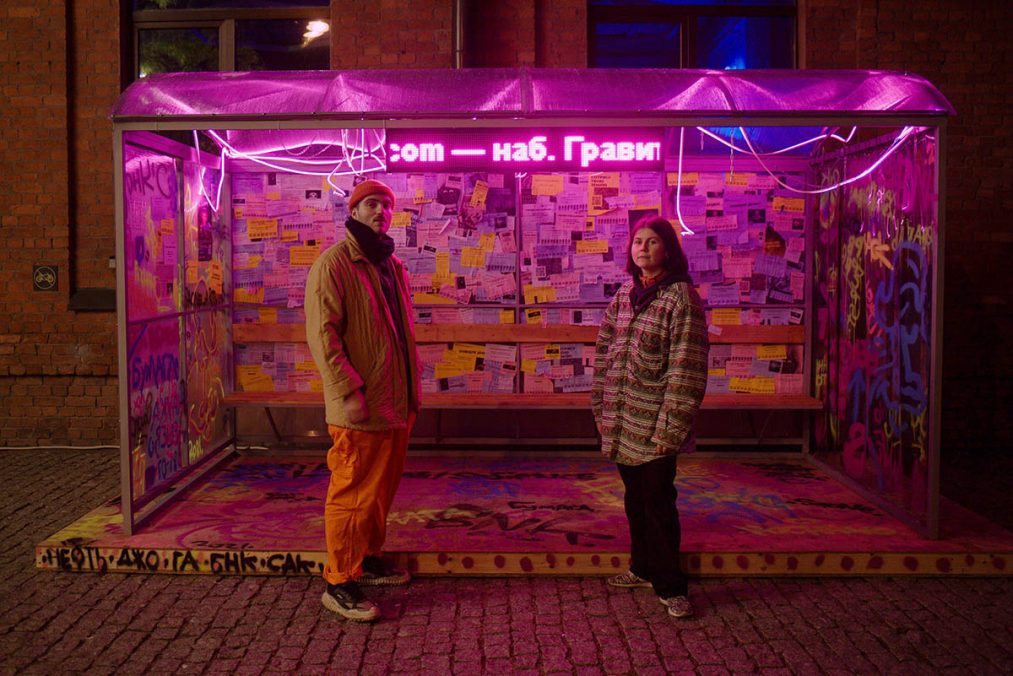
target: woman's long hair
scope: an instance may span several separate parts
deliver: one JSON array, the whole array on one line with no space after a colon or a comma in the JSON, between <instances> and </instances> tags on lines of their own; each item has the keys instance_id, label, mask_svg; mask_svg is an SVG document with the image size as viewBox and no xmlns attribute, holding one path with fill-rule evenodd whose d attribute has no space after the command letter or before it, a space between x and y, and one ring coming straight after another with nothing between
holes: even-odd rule
<instances>
[{"instance_id":1,"label":"woman's long hair","mask_svg":"<svg viewBox=\"0 0 1013 676\"><path fill-rule=\"evenodd\" d=\"M688 261L672 225L667 219L658 216L648 215L638 220L631 229L626 249L626 271L632 276L636 277L640 275L641 271L634 261L631 251L633 239L637 231L646 228L650 229L657 234L663 245L666 256L664 262L665 274L673 273L688 276Z\"/></svg>"}]
</instances>

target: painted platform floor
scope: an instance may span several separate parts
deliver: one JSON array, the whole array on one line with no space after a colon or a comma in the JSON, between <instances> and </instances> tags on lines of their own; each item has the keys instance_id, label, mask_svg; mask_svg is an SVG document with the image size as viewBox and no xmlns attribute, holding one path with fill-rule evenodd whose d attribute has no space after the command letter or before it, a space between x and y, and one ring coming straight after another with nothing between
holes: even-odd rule
<instances>
[{"instance_id":1,"label":"painted platform floor","mask_svg":"<svg viewBox=\"0 0 1013 676\"><path fill-rule=\"evenodd\" d=\"M681 458L677 483L683 534L682 545L685 569L695 576L1009 575L1013 559L1013 534L945 499L941 511L942 539L929 541L803 460L689 458ZM418 575L602 575L628 568L628 538L622 506L622 486L614 465L595 456L450 454L410 455L389 520L386 552ZM322 504L329 474L323 456L234 456L130 538L124 534L118 500L108 502L36 546L37 568L86 572L199 573L250 575L317 575L324 566Z\"/></svg>"}]
</instances>

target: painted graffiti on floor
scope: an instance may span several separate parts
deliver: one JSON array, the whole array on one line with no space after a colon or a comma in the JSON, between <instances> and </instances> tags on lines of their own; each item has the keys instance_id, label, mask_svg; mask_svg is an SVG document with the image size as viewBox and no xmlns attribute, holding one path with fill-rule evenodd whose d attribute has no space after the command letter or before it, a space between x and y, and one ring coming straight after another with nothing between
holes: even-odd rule
<instances>
[{"instance_id":1,"label":"painted graffiti on floor","mask_svg":"<svg viewBox=\"0 0 1013 676\"><path fill-rule=\"evenodd\" d=\"M612 463L594 458L555 460L489 460L466 456L411 456L389 518L386 550L418 571L525 574L541 569L573 574L604 574L628 566L628 537L622 503L622 484ZM931 564L912 552L939 552L940 541L926 541L811 465L792 460L738 461L687 457L680 460L677 482L687 568L700 574L792 572L916 572L938 565L954 570L985 572L1006 561L982 553L957 560L950 554ZM109 502L37 546L35 563L41 568L74 572L103 572L316 575L325 561L322 506L329 474L322 458L239 457L229 462L130 538L124 535L118 501ZM977 526L967 532L986 532Z\"/></svg>"}]
</instances>

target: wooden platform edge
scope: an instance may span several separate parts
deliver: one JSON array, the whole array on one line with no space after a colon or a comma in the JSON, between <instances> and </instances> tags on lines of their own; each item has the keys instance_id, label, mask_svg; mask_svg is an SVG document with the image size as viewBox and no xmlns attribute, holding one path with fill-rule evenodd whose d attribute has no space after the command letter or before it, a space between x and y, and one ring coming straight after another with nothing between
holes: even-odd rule
<instances>
[{"instance_id":1,"label":"wooden platform edge","mask_svg":"<svg viewBox=\"0 0 1013 676\"><path fill-rule=\"evenodd\" d=\"M692 577L807 576L838 577L908 576L1013 576L1013 552L732 552L687 552L682 553L683 568ZM114 547L71 545L48 541L35 545L35 567L40 570L73 573L137 573L148 574L266 576L320 576L327 560L325 551L248 550ZM604 576L628 569L630 556L625 552L388 552L397 565L404 566L417 576Z\"/></svg>"}]
</instances>

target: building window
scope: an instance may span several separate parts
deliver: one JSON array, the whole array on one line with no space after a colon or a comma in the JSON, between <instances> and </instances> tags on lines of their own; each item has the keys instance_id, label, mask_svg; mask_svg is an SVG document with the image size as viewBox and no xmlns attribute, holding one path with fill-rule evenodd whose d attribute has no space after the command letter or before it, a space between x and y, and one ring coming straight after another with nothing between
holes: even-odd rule
<instances>
[{"instance_id":1,"label":"building window","mask_svg":"<svg viewBox=\"0 0 1013 676\"><path fill-rule=\"evenodd\" d=\"M329 0L267 1L245 0L134 0L126 50L132 64L130 80L161 72L260 70L317 70L330 68Z\"/></svg>"},{"instance_id":2,"label":"building window","mask_svg":"<svg viewBox=\"0 0 1013 676\"><path fill-rule=\"evenodd\" d=\"M185 28L140 29L137 33L138 59L139 67L136 71L136 76L143 77L151 73L172 72L216 71L220 69L219 29L214 26L194 26Z\"/></svg>"},{"instance_id":3,"label":"building window","mask_svg":"<svg viewBox=\"0 0 1013 676\"><path fill-rule=\"evenodd\" d=\"M797 8L795 0L675 0L650 2L643 0L590 0L588 15L588 60L591 67L742 69L747 68L795 68L797 64L796 28Z\"/></svg>"}]
</instances>

